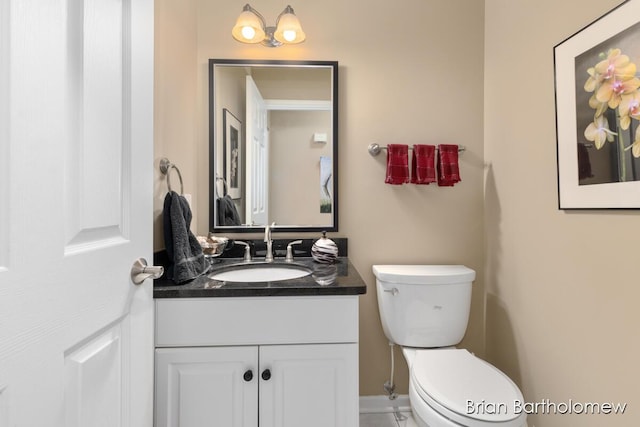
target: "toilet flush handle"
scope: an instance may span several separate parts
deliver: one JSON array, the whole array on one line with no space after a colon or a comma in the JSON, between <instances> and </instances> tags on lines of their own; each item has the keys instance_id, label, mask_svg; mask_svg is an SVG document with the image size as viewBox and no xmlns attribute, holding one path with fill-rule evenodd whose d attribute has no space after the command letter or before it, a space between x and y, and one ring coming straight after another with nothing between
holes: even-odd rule
<instances>
[{"instance_id":1,"label":"toilet flush handle","mask_svg":"<svg viewBox=\"0 0 640 427\"><path fill-rule=\"evenodd\" d=\"M391 293L394 296L398 294L399 292L399 290L395 287L391 289L384 289L384 293L385 292Z\"/></svg>"}]
</instances>

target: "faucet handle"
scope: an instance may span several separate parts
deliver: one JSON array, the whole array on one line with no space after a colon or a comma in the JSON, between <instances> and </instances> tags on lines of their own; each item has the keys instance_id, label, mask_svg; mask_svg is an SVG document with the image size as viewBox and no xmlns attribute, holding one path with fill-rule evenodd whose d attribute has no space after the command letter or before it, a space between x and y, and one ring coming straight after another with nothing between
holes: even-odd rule
<instances>
[{"instance_id":1,"label":"faucet handle","mask_svg":"<svg viewBox=\"0 0 640 427\"><path fill-rule=\"evenodd\" d=\"M245 246L244 255L244 261L251 261L250 245L246 242L242 241L237 241L237 240L233 243Z\"/></svg>"},{"instance_id":2,"label":"faucet handle","mask_svg":"<svg viewBox=\"0 0 640 427\"><path fill-rule=\"evenodd\" d=\"M292 246L294 245L301 244L304 242L301 240L291 241L287 246L286 253L285 262L293 262L294 258L293 257L293 251Z\"/></svg>"}]
</instances>

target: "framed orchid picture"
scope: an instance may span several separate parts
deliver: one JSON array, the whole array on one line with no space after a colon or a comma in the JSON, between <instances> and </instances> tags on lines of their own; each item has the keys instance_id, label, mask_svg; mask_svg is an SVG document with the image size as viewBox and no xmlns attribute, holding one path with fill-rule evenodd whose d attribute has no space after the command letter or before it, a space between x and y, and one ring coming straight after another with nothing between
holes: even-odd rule
<instances>
[{"instance_id":1,"label":"framed orchid picture","mask_svg":"<svg viewBox=\"0 0 640 427\"><path fill-rule=\"evenodd\" d=\"M640 209L640 73L640 1L628 0L554 47L556 118L558 174L558 205L560 209L600 209L617 208Z\"/></svg>"}]
</instances>

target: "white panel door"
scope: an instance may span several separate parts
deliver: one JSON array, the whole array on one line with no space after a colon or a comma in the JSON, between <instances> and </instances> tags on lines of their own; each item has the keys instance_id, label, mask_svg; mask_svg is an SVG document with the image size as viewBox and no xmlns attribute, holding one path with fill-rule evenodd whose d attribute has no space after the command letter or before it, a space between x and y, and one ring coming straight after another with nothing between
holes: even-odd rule
<instances>
[{"instance_id":1,"label":"white panel door","mask_svg":"<svg viewBox=\"0 0 640 427\"><path fill-rule=\"evenodd\" d=\"M269 184L268 174L269 162L269 139L267 119L267 111L264 99L251 76L246 76L246 177L245 181L247 209L246 210L246 223L256 225L266 225L270 222L268 216Z\"/></svg>"},{"instance_id":2,"label":"white panel door","mask_svg":"<svg viewBox=\"0 0 640 427\"><path fill-rule=\"evenodd\" d=\"M152 259L152 216L153 0L1 0L0 11L0 426L90 427L95 426L151 427L153 414L153 324L152 283L148 280L138 287L131 282L130 269L136 258Z\"/></svg>"},{"instance_id":3,"label":"white panel door","mask_svg":"<svg viewBox=\"0 0 640 427\"><path fill-rule=\"evenodd\" d=\"M259 393L260 409L259 413L260 427L353 427L358 425L358 344L329 344L260 346L260 377Z\"/></svg>"},{"instance_id":4,"label":"white panel door","mask_svg":"<svg viewBox=\"0 0 640 427\"><path fill-rule=\"evenodd\" d=\"M240 346L238 347L164 348L156 349L156 427L258 427L258 348L254 346Z\"/></svg>"}]
</instances>

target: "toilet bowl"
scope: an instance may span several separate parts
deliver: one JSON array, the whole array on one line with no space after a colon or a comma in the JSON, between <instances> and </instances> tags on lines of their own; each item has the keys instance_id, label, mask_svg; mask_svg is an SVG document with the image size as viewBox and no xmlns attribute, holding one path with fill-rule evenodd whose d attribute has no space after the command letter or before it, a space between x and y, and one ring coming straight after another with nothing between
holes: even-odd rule
<instances>
[{"instance_id":1,"label":"toilet bowl","mask_svg":"<svg viewBox=\"0 0 640 427\"><path fill-rule=\"evenodd\" d=\"M374 265L373 270L375 275L379 309L384 332L390 342L401 346L409 368L409 397L415 422L420 427L526 427L526 413L517 409L522 407L523 397L516 384L497 368L475 356L466 350L453 347L460 342L466 330L470 308L471 286L476 272L462 265Z\"/></svg>"}]
</instances>

